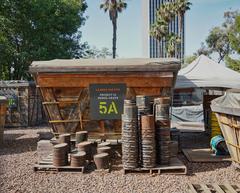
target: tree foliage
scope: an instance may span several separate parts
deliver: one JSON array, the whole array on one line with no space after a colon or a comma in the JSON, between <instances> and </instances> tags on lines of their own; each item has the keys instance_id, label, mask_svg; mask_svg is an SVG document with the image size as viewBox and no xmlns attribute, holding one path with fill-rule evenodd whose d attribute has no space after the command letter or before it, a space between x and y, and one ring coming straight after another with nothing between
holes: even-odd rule
<instances>
[{"instance_id":1,"label":"tree foliage","mask_svg":"<svg viewBox=\"0 0 240 193\"><path fill-rule=\"evenodd\" d=\"M94 46L91 49L89 46L88 50L87 48L83 57L84 58L90 59L90 58L94 59L105 58L111 58L113 54L112 53L108 48L104 47L100 49L99 49Z\"/></svg>"},{"instance_id":2,"label":"tree foliage","mask_svg":"<svg viewBox=\"0 0 240 193\"><path fill-rule=\"evenodd\" d=\"M20 0L0 0L0 73L1 79L26 79L30 77L27 72L29 66L33 60L48 60L58 58L66 58L81 57L83 53L83 49L87 44L80 45L79 41L81 37L81 33L78 29L85 23L85 18L83 15L87 7L85 0Z\"/></svg>"},{"instance_id":3,"label":"tree foliage","mask_svg":"<svg viewBox=\"0 0 240 193\"><path fill-rule=\"evenodd\" d=\"M230 30L229 36L230 44L235 53L240 57L240 13L235 19L235 21L231 31ZM226 58L226 62L229 68L230 67L232 69L237 71L240 72L240 59L233 59L229 56L227 57Z\"/></svg>"},{"instance_id":4,"label":"tree foliage","mask_svg":"<svg viewBox=\"0 0 240 193\"><path fill-rule=\"evenodd\" d=\"M157 11L156 12L156 17L155 21L152 25L150 31L150 35L156 39L159 43L162 40L166 42L167 49L167 53L169 57L172 57L176 55L179 55L181 50L182 44L181 46L182 41L181 40L183 36L183 32L182 34L184 23L183 25L184 19L184 15L186 11L190 9L191 3L187 0L176 0L178 1L171 2L167 2L161 5ZM173 32L169 30L169 24L177 17L179 21L179 25L178 34L174 34Z\"/></svg>"},{"instance_id":5,"label":"tree foliage","mask_svg":"<svg viewBox=\"0 0 240 193\"><path fill-rule=\"evenodd\" d=\"M218 53L218 63L219 63L223 60L225 56L229 55L231 52L230 42L229 39L229 34L228 36L229 31L227 28L223 27L214 27L210 32L210 33L207 38L206 41L207 44L209 49L212 51L210 52L214 52Z\"/></svg>"}]
</instances>

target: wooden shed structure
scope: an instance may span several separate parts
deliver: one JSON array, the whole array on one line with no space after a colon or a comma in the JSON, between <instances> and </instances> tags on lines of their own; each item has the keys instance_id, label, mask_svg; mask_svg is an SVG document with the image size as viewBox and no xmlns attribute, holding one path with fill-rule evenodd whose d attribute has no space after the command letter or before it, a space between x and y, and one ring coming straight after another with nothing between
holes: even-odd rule
<instances>
[{"instance_id":1,"label":"wooden shed structure","mask_svg":"<svg viewBox=\"0 0 240 193\"><path fill-rule=\"evenodd\" d=\"M131 98L137 95L161 96L171 96L172 90L175 83L177 74L180 68L180 62L175 59L81 59L63 60L55 59L57 60L45 61L34 61L30 67L30 71L34 78L38 87L40 88L43 100L43 105L45 106L48 113L49 122L52 126L53 131L55 134L64 133L74 133L80 130L86 130L90 131L90 135L95 135L108 138L113 136L119 138L121 137L121 120L111 121L102 121L90 120L89 111L89 84L112 84L121 83L126 84L127 88L126 98Z\"/></svg>"}]
</instances>

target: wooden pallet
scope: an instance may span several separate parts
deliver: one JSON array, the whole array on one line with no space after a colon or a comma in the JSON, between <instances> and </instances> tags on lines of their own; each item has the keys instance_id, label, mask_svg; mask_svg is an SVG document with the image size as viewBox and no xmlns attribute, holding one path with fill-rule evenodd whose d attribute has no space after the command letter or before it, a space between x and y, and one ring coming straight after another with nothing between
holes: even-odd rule
<instances>
[{"instance_id":1,"label":"wooden pallet","mask_svg":"<svg viewBox=\"0 0 240 193\"><path fill-rule=\"evenodd\" d=\"M169 174L182 175L186 175L187 173L187 168L183 163L183 162L176 157L175 158L171 158L170 163L169 165L165 166L160 166L153 168L143 168L129 169L125 169L124 167L123 172L124 174L131 173L141 173L158 174Z\"/></svg>"},{"instance_id":2,"label":"wooden pallet","mask_svg":"<svg viewBox=\"0 0 240 193\"><path fill-rule=\"evenodd\" d=\"M51 155L47 156L48 157L42 159L42 160L35 164L33 168L34 172L53 172L51 171L60 172L79 172L84 173L85 168L84 166L82 167L63 166L61 166L57 167L53 165L52 156L53 155Z\"/></svg>"},{"instance_id":3,"label":"wooden pallet","mask_svg":"<svg viewBox=\"0 0 240 193\"><path fill-rule=\"evenodd\" d=\"M231 185L228 183L226 183L221 185L213 184L189 184L188 191L190 193L240 193L240 185Z\"/></svg>"}]
</instances>

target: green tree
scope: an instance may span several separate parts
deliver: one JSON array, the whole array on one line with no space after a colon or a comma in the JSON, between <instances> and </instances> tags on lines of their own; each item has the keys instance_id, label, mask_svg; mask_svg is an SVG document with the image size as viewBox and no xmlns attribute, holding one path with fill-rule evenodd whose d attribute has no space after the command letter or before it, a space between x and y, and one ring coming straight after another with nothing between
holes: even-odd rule
<instances>
[{"instance_id":1,"label":"green tree","mask_svg":"<svg viewBox=\"0 0 240 193\"><path fill-rule=\"evenodd\" d=\"M182 39L183 39L183 35L184 21L184 16L186 12L186 11L190 10L190 6L193 4L188 1L190 0L178 0L174 3L175 9L176 14L177 12L178 18L179 28L178 30L179 34L178 36ZM181 45L181 50L183 46L183 42L181 41L182 42ZM181 57L182 59L182 56Z\"/></svg>"},{"instance_id":2,"label":"green tree","mask_svg":"<svg viewBox=\"0 0 240 193\"><path fill-rule=\"evenodd\" d=\"M201 45L200 48L196 51L197 52L193 54L198 57L198 56L203 55L210 57L211 53L212 55L212 50L211 50L202 42L201 41Z\"/></svg>"},{"instance_id":3,"label":"green tree","mask_svg":"<svg viewBox=\"0 0 240 193\"><path fill-rule=\"evenodd\" d=\"M183 68L192 63L197 57L196 55L191 55L193 56L188 56L184 58L184 64L182 65L182 69Z\"/></svg>"},{"instance_id":4,"label":"green tree","mask_svg":"<svg viewBox=\"0 0 240 193\"><path fill-rule=\"evenodd\" d=\"M56 58L66 58L81 57L83 51L86 44L80 44L81 33L78 29L84 24L85 20L83 15L87 7L86 2L83 0L33 0L11 0L13 1L5 0L0 0L0 61L1 71L0 73L1 79L26 79L30 77L27 72L29 66L33 60L48 60Z\"/></svg>"},{"instance_id":5,"label":"green tree","mask_svg":"<svg viewBox=\"0 0 240 193\"><path fill-rule=\"evenodd\" d=\"M158 17L158 20L153 24L152 25L150 31L150 35L155 38L158 42L159 48L160 46L160 50L161 50L161 46L160 41L162 40L167 36L168 32L168 23L164 20L162 19L161 21ZM161 56L161 52L160 55L160 57L162 57L164 56Z\"/></svg>"},{"instance_id":6,"label":"green tree","mask_svg":"<svg viewBox=\"0 0 240 193\"><path fill-rule=\"evenodd\" d=\"M229 32L229 36L230 44L235 53L239 56L238 57L240 56L240 15L236 17L234 24L230 33ZM226 62L229 68L230 68L239 72L240 72L240 60L236 59L233 59L229 56L226 57Z\"/></svg>"},{"instance_id":7,"label":"green tree","mask_svg":"<svg viewBox=\"0 0 240 193\"><path fill-rule=\"evenodd\" d=\"M223 60L225 56L230 54L231 53L231 49L230 44L229 37L228 33L230 32L225 28L221 27L214 27L210 32L210 33L207 38L206 41L207 44L209 49L213 52L214 52L218 53L219 57L218 58L218 63L219 63Z\"/></svg>"},{"instance_id":8,"label":"green tree","mask_svg":"<svg viewBox=\"0 0 240 193\"><path fill-rule=\"evenodd\" d=\"M100 5L100 9L103 9L104 11L109 13L109 17L112 23L113 28L113 32L112 47L113 58L116 58L116 51L117 33L117 24L118 14L122 12L123 10L127 8L127 3L123 0L104 0L104 2Z\"/></svg>"}]
</instances>

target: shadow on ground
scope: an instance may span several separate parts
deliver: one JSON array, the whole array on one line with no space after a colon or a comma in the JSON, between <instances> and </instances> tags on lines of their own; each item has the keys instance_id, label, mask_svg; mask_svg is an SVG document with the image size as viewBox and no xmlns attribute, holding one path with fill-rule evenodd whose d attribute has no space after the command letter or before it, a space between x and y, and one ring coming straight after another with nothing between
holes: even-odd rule
<instances>
[{"instance_id":1,"label":"shadow on ground","mask_svg":"<svg viewBox=\"0 0 240 193\"><path fill-rule=\"evenodd\" d=\"M17 154L32 151L36 151L37 143L39 138L37 136L33 138L20 138L24 136L24 134L4 134L4 140L0 150L0 155L6 155Z\"/></svg>"}]
</instances>

